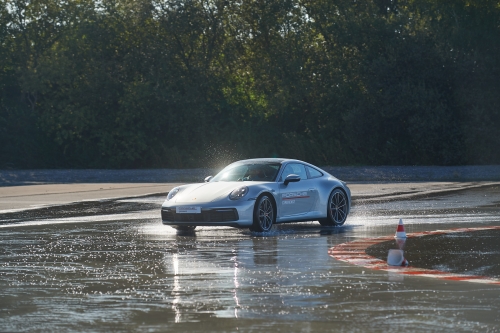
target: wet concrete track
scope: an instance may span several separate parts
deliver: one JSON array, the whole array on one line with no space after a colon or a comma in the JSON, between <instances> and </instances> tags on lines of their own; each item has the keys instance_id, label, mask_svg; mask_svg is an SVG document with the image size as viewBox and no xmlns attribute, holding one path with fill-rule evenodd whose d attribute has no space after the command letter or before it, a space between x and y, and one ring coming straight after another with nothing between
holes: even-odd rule
<instances>
[{"instance_id":1,"label":"wet concrete track","mask_svg":"<svg viewBox=\"0 0 500 333\"><path fill-rule=\"evenodd\" d=\"M246 230L202 227L190 234L179 234L173 229L162 225L158 214L164 196L90 202L0 215L0 331L89 331L96 332L119 331L229 331L341 331L356 332L377 331L500 332L500 286L441 280L370 270L338 261L327 254L330 247L353 240L394 234L398 218L403 218L407 233L461 227L500 225L500 187L490 186L423 198L372 202L357 202L345 226L340 228L321 228L317 222L279 225L269 234L255 234ZM453 237L433 236L409 241L404 251L411 264L463 273L471 271L498 278L500 244L498 232L478 232ZM382 258L392 245L383 243L368 250Z\"/></svg>"}]
</instances>

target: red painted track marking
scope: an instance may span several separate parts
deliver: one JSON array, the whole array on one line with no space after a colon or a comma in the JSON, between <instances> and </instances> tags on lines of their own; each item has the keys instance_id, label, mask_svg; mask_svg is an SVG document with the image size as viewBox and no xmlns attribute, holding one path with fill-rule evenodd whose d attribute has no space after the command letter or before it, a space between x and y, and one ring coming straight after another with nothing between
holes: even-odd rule
<instances>
[{"instance_id":1,"label":"red painted track marking","mask_svg":"<svg viewBox=\"0 0 500 333\"><path fill-rule=\"evenodd\" d=\"M498 279L481 276L464 275L451 273L435 270L413 267L405 267L389 266L385 261L366 254L366 250L369 246L395 239L391 236L384 236L382 237L363 239L337 245L328 250L329 255L338 260L370 269L394 272L406 275L431 277L446 280L459 281L463 281L479 283L500 285L500 280ZM465 232L500 229L500 226L489 226L487 227L461 228L457 228L446 230L440 230L407 234L407 238L420 237L430 235L438 235Z\"/></svg>"}]
</instances>

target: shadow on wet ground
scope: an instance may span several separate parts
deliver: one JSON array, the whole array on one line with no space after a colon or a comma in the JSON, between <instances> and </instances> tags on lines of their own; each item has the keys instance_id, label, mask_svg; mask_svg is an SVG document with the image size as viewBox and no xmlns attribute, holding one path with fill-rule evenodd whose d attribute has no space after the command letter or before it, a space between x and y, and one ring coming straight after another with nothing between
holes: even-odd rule
<instances>
[{"instance_id":1,"label":"shadow on wet ground","mask_svg":"<svg viewBox=\"0 0 500 333\"><path fill-rule=\"evenodd\" d=\"M438 235L431 235L412 238L408 238L404 246L404 253L405 257L411 265L409 266L459 274L483 276L494 278L500 278L500 230L486 230ZM398 248L393 240L370 246L366 250L367 254L385 261L389 250Z\"/></svg>"}]
</instances>

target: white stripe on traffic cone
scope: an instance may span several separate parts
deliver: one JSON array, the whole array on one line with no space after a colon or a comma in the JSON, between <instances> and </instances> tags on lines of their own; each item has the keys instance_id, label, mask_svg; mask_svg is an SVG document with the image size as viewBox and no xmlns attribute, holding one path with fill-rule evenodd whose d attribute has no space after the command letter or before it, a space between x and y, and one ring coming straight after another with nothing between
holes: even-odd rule
<instances>
[{"instance_id":1,"label":"white stripe on traffic cone","mask_svg":"<svg viewBox=\"0 0 500 333\"><path fill-rule=\"evenodd\" d=\"M403 223L402 219L400 219L398 224L396 232L394 237L397 238L406 238L406 234Z\"/></svg>"}]
</instances>

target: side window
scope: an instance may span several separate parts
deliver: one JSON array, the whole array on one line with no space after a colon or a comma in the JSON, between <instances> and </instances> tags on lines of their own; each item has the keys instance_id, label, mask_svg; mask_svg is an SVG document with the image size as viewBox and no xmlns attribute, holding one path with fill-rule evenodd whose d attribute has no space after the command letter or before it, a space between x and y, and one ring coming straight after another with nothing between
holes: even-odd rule
<instances>
[{"instance_id":1,"label":"side window","mask_svg":"<svg viewBox=\"0 0 500 333\"><path fill-rule=\"evenodd\" d=\"M309 174L309 179L321 177L323 174L319 171L311 167L307 166L306 167Z\"/></svg>"},{"instance_id":2,"label":"side window","mask_svg":"<svg viewBox=\"0 0 500 333\"><path fill-rule=\"evenodd\" d=\"M306 171L304 165L296 163L291 163L286 166L282 174L281 178L282 182L289 174L295 174L299 176L300 176L301 180L303 180L307 179L307 176Z\"/></svg>"}]
</instances>

